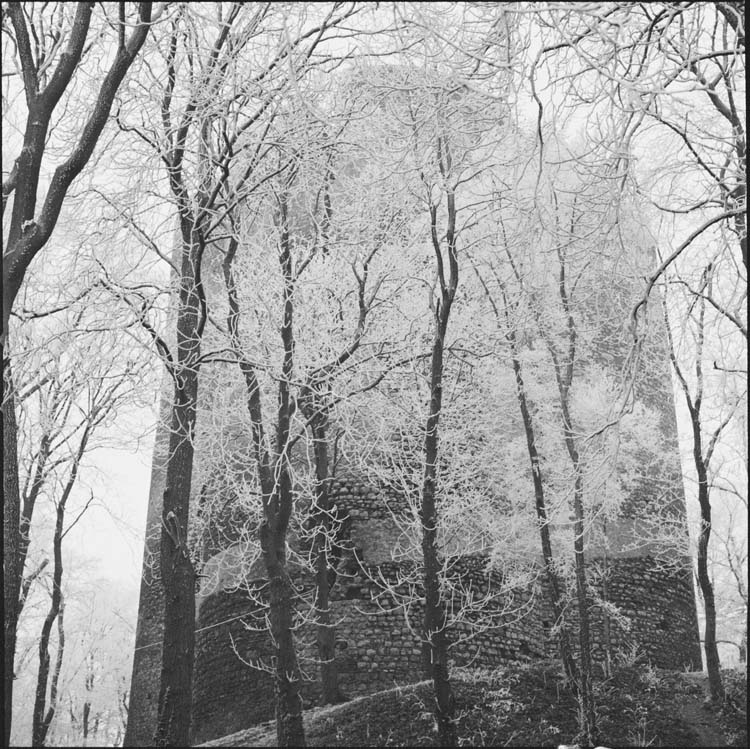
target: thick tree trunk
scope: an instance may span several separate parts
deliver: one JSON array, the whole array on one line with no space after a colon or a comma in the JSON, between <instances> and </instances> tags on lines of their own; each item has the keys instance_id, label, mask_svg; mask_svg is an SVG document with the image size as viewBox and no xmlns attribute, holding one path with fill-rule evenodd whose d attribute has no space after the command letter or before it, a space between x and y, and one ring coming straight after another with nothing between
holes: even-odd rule
<instances>
[{"instance_id":1,"label":"thick tree trunk","mask_svg":"<svg viewBox=\"0 0 750 749\"><path fill-rule=\"evenodd\" d=\"M327 435L328 421L324 404L315 395L323 385L310 385L306 394L309 399L304 408L312 432L316 474L314 493L314 505L311 518L314 525L312 551L316 582L315 596L316 637L320 670L322 704L336 704L346 700L339 687L337 666L335 660L335 628L331 621L330 602L330 591L334 577L330 564L332 523L329 493L329 465Z\"/></svg>"},{"instance_id":2,"label":"thick tree trunk","mask_svg":"<svg viewBox=\"0 0 750 749\"><path fill-rule=\"evenodd\" d=\"M192 689L192 673L194 656L195 578L187 546L187 535L190 491L194 452L192 437L194 428L198 378L196 372L186 372L182 379L182 388L176 388L171 428L169 457L163 503L160 562L161 574L165 599L164 625L158 719L155 740L156 746L187 746L189 741Z\"/></svg>"},{"instance_id":3,"label":"thick tree trunk","mask_svg":"<svg viewBox=\"0 0 750 749\"><path fill-rule=\"evenodd\" d=\"M21 559L20 508L20 495L18 475L17 442L17 427L15 411L15 399L10 364L3 358L4 368L2 414L3 448L3 470L4 512L3 525L4 547L4 675L4 746L10 746L14 675L14 660L18 619L19 598L23 568Z\"/></svg>"},{"instance_id":4,"label":"thick tree trunk","mask_svg":"<svg viewBox=\"0 0 750 749\"><path fill-rule=\"evenodd\" d=\"M340 692L337 666L335 660L335 626L331 623L330 600L330 577L327 556L323 546L322 551L318 552L315 561L316 584L315 599L316 633L317 650L320 663L321 693L322 704L336 704L346 701L346 697Z\"/></svg>"},{"instance_id":5,"label":"thick tree trunk","mask_svg":"<svg viewBox=\"0 0 750 749\"><path fill-rule=\"evenodd\" d=\"M204 242L186 212L181 219L183 245L177 323L177 363L171 367L175 383L165 484L163 498L160 549L160 568L165 599L163 639L159 703L155 741L156 746L187 746L189 742L191 716L195 613L195 574L191 563L187 544L194 451L194 437L198 391L201 342L206 313L200 274Z\"/></svg>"},{"instance_id":6,"label":"thick tree trunk","mask_svg":"<svg viewBox=\"0 0 750 749\"><path fill-rule=\"evenodd\" d=\"M269 579L269 615L272 637L276 647L275 679L277 742L279 747L302 747L306 746L302 714L302 701L300 691L301 676L297 659L293 635L293 592L286 568L286 530L275 515L270 522L266 519L260 529L261 545Z\"/></svg>"}]
</instances>

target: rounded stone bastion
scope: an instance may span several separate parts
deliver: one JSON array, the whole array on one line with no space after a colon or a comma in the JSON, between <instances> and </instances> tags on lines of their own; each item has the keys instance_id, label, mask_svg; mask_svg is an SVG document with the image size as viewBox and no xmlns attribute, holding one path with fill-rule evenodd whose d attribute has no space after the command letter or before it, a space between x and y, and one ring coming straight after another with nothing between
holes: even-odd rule
<instances>
[{"instance_id":1,"label":"rounded stone bastion","mask_svg":"<svg viewBox=\"0 0 750 749\"><path fill-rule=\"evenodd\" d=\"M351 698L428 678L426 655L419 635L423 611L420 578L414 551L400 555L397 550L413 548L404 536L415 525L405 502L357 477L338 478L330 489L338 520L336 579L330 593L330 607L336 635L336 662L341 692ZM256 548L236 544L207 561L197 599L192 739L195 744L224 736L274 718L271 640L266 628L265 568ZM452 621L448 630L452 665L491 668L516 660L528 660L556 654L548 587L539 574L523 585L511 586L489 567L487 554L452 555L445 561L448 572L446 603ZM592 585L599 593L603 585L608 601L619 609L618 617L605 616L598 606L592 608L592 652L596 660L604 660L614 652L638 651L659 666L669 668L700 668L700 653L690 568L683 574L661 572L650 557L609 559L606 574L593 575ZM314 624L311 620L314 580L309 570L290 563L290 574L298 595L297 651L303 675L301 690L305 708L320 704Z\"/></svg>"}]
</instances>

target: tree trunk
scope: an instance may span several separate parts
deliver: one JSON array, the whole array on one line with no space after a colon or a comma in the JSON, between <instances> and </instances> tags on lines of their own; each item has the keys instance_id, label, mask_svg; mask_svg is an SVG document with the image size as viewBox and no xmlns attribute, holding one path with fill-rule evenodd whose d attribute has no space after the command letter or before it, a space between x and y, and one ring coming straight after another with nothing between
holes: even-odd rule
<instances>
[{"instance_id":1,"label":"tree trunk","mask_svg":"<svg viewBox=\"0 0 750 749\"><path fill-rule=\"evenodd\" d=\"M569 384L572 378L569 374L564 385L560 385L560 394L564 439L575 474L574 483L573 516L574 532L574 556L577 604L579 617L579 633L580 663L578 683L578 695L580 708L581 730L585 741L590 744L594 744L596 733L596 717L593 693L590 638L589 599L587 586L584 541L583 479L579 453L576 444L568 403ZM567 371L573 372L570 364Z\"/></svg>"},{"instance_id":2,"label":"tree trunk","mask_svg":"<svg viewBox=\"0 0 750 749\"><path fill-rule=\"evenodd\" d=\"M260 530L261 546L269 578L269 615L272 637L276 647L275 680L277 742L279 747L302 747L306 746L302 715L302 701L300 691L301 676L297 659L293 636L293 601L292 588L286 568L286 529L279 521L278 513L274 513L270 520L264 520Z\"/></svg>"},{"instance_id":3,"label":"tree trunk","mask_svg":"<svg viewBox=\"0 0 750 749\"><path fill-rule=\"evenodd\" d=\"M41 747L45 745L46 737L57 707L57 687L62 661L64 645L64 631L62 621L64 607L61 586L63 571L61 547L66 503L76 479L80 459L85 449L88 438L88 429L83 435L80 447L65 488L57 506L56 515L56 522L53 540L54 562L52 593L50 608L43 624L39 644L39 666L33 711L32 734L32 746ZM50 702L47 710L46 699L50 666L49 641L52 627L58 619L58 648L56 662L50 687Z\"/></svg>"},{"instance_id":4,"label":"tree trunk","mask_svg":"<svg viewBox=\"0 0 750 749\"><path fill-rule=\"evenodd\" d=\"M322 704L336 704L346 700L339 687L337 667L335 661L335 626L331 623L330 602L330 592L333 576L329 560L332 523L330 512L327 428L328 422L324 404L315 395L323 385L312 385L308 388L310 400L305 410L312 431L316 473L314 496L315 505L311 514L314 527L312 550L316 578L315 598L316 636L320 669Z\"/></svg>"},{"instance_id":5,"label":"tree trunk","mask_svg":"<svg viewBox=\"0 0 750 749\"><path fill-rule=\"evenodd\" d=\"M547 515L540 461L536 445L533 423L527 400L515 330L509 326L508 339L511 347L512 361L515 377L517 397L524 425L528 452L531 464L537 517L546 575L552 591L552 607L559 633L559 650L565 674L571 683L575 685L579 676L569 639L568 629L564 617L563 589L555 569Z\"/></svg>"},{"instance_id":6,"label":"tree trunk","mask_svg":"<svg viewBox=\"0 0 750 749\"><path fill-rule=\"evenodd\" d=\"M446 181L446 221L445 242L447 250L447 264L444 257L437 226L438 205L430 204L430 236L436 260L439 289L440 293L433 310L435 330L431 354L429 413L426 424L424 448L425 465L421 497L420 517L422 529L423 579L425 602L423 625L423 642L425 649L429 648L430 666L435 698L435 714L440 744L444 746L456 746L455 703L449 676L446 633L447 617L440 589L440 562L437 544L438 513L437 508L437 469L439 450L439 422L442 405L442 388L444 348L452 304L455 298L459 277L456 240L456 216L455 193ZM450 149L443 138L438 138L438 157L444 179L451 169Z\"/></svg>"},{"instance_id":7,"label":"tree trunk","mask_svg":"<svg viewBox=\"0 0 750 749\"><path fill-rule=\"evenodd\" d=\"M21 562L20 507L20 496L18 474L17 443L17 427L15 411L15 398L10 363L3 358L4 368L2 414L3 448L3 465L4 517L3 521L4 549L4 702L4 746L10 746L14 675L14 660L18 619L19 596L23 571Z\"/></svg>"},{"instance_id":8,"label":"tree trunk","mask_svg":"<svg viewBox=\"0 0 750 749\"><path fill-rule=\"evenodd\" d=\"M703 457L702 440L699 413L691 408L691 418L694 440L693 446L694 460L698 477L698 499L701 511L701 524L698 541L697 568L698 580L704 603L705 621L704 647L711 699L718 704L722 704L724 697L724 690L720 670L720 665L716 637L716 613L714 593L708 570L708 548L711 532L711 507L709 498L707 469Z\"/></svg>"},{"instance_id":9,"label":"tree trunk","mask_svg":"<svg viewBox=\"0 0 750 749\"><path fill-rule=\"evenodd\" d=\"M200 273L204 243L202 237L186 213L181 218L183 246L177 322L177 365L171 369L175 382L165 486L163 498L160 550L160 568L165 599L162 657L158 714L155 741L156 746L185 746L189 745L192 697L192 675L194 654L195 600L195 576L187 546L192 475L194 458L194 437L199 378L199 363L202 336L206 315Z\"/></svg>"},{"instance_id":10,"label":"tree trunk","mask_svg":"<svg viewBox=\"0 0 750 749\"><path fill-rule=\"evenodd\" d=\"M423 625L423 636L429 647L431 675L435 694L435 711L440 745L445 746L457 746L457 736L454 717L455 703L449 677L446 631L446 611L440 592L440 563L437 546L437 522L436 489L439 434L438 430L442 398L443 350L447 319L447 313L444 320L438 323L431 357L430 406L425 439L425 465L421 507L422 545L424 572L425 607Z\"/></svg>"},{"instance_id":11,"label":"tree trunk","mask_svg":"<svg viewBox=\"0 0 750 749\"><path fill-rule=\"evenodd\" d=\"M269 617L276 658L274 678L278 746L305 746L300 687L301 676L293 636L293 591L286 567L286 536L293 507L288 448L292 409L290 393L294 362L293 301L294 280L286 210L286 197L279 197L279 259L284 280L283 303L283 320L280 332L284 349L282 376L278 384L278 402L275 450L273 459L266 438L259 384L253 365L244 355L239 335L240 309L232 266L238 246L237 238L231 238L223 263L223 269L229 304L227 327L246 386L246 403L250 419L253 451L262 493L263 520L259 530L259 539L268 577Z\"/></svg>"},{"instance_id":12,"label":"tree trunk","mask_svg":"<svg viewBox=\"0 0 750 749\"><path fill-rule=\"evenodd\" d=\"M185 370L182 376L182 387L176 386L171 428L170 449L163 503L160 566L165 599L163 651L159 699L159 709L155 742L157 746L187 746L189 742L194 646L195 590L195 574L190 562L187 539L189 504L194 452L193 442L198 384L197 371Z\"/></svg>"},{"instance_id":13,"label":"tree trunk","mask_svg":"<svg viewBox=\"0 0 750 749\"><path fill-rule=\"evenodd\" d=\"M579 674L579 697L582 721L581 730L587 743L593 745L596 734L596 718L592 684L589 609L589 600L587 587L584 546L583 482L578 464L576 464L576 470L574 504L574 547L576 590L579 618L580 669Z\"/></svg>"},{"instance_id":14,"label":"tree trunk","mask_svg":"<svg viewBox=\"0 0 750 749\"><path fill-rule=\"evenodd\" d=\"M564 362L547 329L540 325L540 332L544 338L553 362L561 413L563 438L574 472L573 517L574 543L574 563L576 586L576 596L579 618L579 635L580 661L578 677L578 696L580 712L580 730L586 743L593 744L596 734L596 715L593 694L590 637L589 599L588 595L584 546L584 512L583 499L584 491L582 466L570 410L569 394L574 374L577 338L576 322L571 308L569 292L566 283L566 258L561 248L557 250L559 264L558 293L566 321L567 349ZM574 199L571 223L571 234L576 224Z\"/></svg>"}]
</instances>

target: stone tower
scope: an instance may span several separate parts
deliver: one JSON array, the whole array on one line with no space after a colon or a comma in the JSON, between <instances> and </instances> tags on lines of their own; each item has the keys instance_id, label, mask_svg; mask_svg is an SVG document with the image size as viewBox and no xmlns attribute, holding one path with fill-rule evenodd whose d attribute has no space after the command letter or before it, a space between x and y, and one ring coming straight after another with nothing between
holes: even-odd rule
<instances>
[{"instance_id":1,"label":"stone tower","mask_svg":"<svg viewBox=\"0 0 750 749\"><path fill-rule=\"evenodd\" d=\"M388 582L397 596L410 560L394 561L391 552L408 510L403 499L353 471L340 473L331 490L341 524L337 578L331 594L332 619L336 622L337 664L342 692L350 698L423 679L423 653L418 634L422 610L418 600L405 609L383 587ZM251 542L230 539L220 551L215 545L203 567L196 609L196 649L193 694L193 743L212 740L274 717L272 677L264 670L273 652L264 625L264 567ZM588 552L592 592L618 608L620 616L612 619L602 607L594 607L592 618L592 653L595 661L603 662L614 653L639 652L656 666L675 669L700 669L701 658L690 564L663 566L648 543L642 543L639 508L656 499L645 485L623 505L621 515L606 528L606 540L593 543ZM541 575L535 583L518 587L491 598L503 586L502 576L489 567L486 555L470 553L453 557L451 568L475 597L492 599L482 633L473 637L470 620L453 627L452 663L486 667L553 655L556 651L547 586ZM157 439L149 509L149 534L146 541L126 746L150 746L156 721L161 644L162 596L155 559L163 476L160 464L166 438ZM318 702L313 626L304 623L297 632L300 664L307 677L301 691L308 707ZM670 436L672 479L681 487L672 396L659 399L647 388L648 397L660 402L661 428ZM292 574L302 602L313 587L309 573L298 567ZM669 396L665 367L651 386ZM684 524L685 510L680 498L671 510ZM459 594L451 604L457 607L464 603Z\"/></svg>"},{"instance_id":2,"label":"stone tower","mask_svg":"<svg viewBox=\"0 0 750 749\"><path fill-rule=\"evenodd\" d=\"M592 656L603 663L617 653L640 652L658 667L699 669L701 661L691 567L687 557L664 564L656 544L648 541L647 510L663 509L669 522L687 532L669 367L665 352L656 345L651 368L634 399L657 416L662 453L661 474L630 486L616 516L599 523L586 548L591 590L599 602L592 610ZM350 467L338 471L331 488L340 521L336 582L331 593L332 620L336 622L337 648L336 659L342 690L349 698L424 679L423 649L418 635L421 610L418 585L410 605L402 606L413 559L394 559L391 552L408 514L405 498L368 479L362 472ZM273 687L266 667L271 656L271 643L264 629L264 572L252 540L224 534L222 544L213 539L202 555L201 583L197 595L192 739L194 743L215 739L273 717ZM453 664L492 667L514 660L540 658L554 654L556 646L549 595L541 574L529 583L510 586L488 562L488 556L459 549L444 550L454 577L463 584L450 603L457 608L478 598L487 600L481 633L473 630L470 616L451 629ZM126 746L150 746L155 732L161 655L163 595L158 578L158 545L166 432L157 441L151 487ZM318 701L313 628L302 623L297 631L300 662L305 678L301 693L308 706ZM612 349L613 334L599 330L593 338L598 349L592 358L602 370L617 373L623 352ZM313 582L301 566L292 572L303 610ZM603 288L601 301L594 296L587 314L593 330L598 326L597 305L612 307L612 288ZM202 384L205 399L215 398L217 392ZM290 544L303 553L304 541L299 538ZM627 321L627 298L618 317Z\"/></svg>"}]
</instances>

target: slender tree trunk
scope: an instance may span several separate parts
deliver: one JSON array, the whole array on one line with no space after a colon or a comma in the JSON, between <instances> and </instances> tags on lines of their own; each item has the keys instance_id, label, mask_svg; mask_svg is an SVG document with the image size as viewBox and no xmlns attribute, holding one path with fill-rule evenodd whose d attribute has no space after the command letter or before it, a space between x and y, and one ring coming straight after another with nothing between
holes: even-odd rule
<instances>
[{"instance_id":1,"label":"slender tree trunk","mask_svg":"<svg viewBox=\"0 0 750 749\"><path fill-rule=\"evenodd\" d=\"M728 422L724 421L708 440L708 446L704 453L701 413L703 398L703 358L705 331L705 299L711 295L712 269L710 265L704 270L697 298L698 306L697 332L694 355L696 388L693 396L678 361L667 310L666 299L663 300L663 310L671 363L684 394L690 417L693 436L693 460L698 480L698 499L701 512L701 524L698 540L697 569L698 580L704 602L705 624L704 646L711 698L717 703L722 703L724 695L716 637L716 614L714 593L708 570L708 548L711 532L711 509L709 489L708 470L715 446L721 432Z\"/></svg>"},{"instance_id":2,"label":"slender tree trunk","mask_svg":"<svg viewBox=\"0 0 750 749\"><path fill-rule=\"evenodd\" d=\"M558 293L566 320L567 348L564 360L546 329L540 326L540 331L545 340L553 362L561 412L563 438L574 472L573 515L574 545L574 563L576 587L576 596L579 618L579 638L580 658L578 680L578 697L580 709L580 727L585 742L593 744L596 734L596 715L593 694L590 631L590 607L586 574L586 566L584 546L584 513L583 496L584 492L583 471L570 410L569 396L574 374L577 338L577 327L571 308L569 292L566 282L566 260L563 250L558 248L557 254L559 262ZM574 232L576 223L574 198L570 232Z\"/></svg>"},{"instance_id":3,"label":"slender tree trunk","mask_svg":"<svg viewBox=\"0 0 750 749\"><path fill-rule=\"evenodd\" d=\"M423 635L429 647L430 657L430 668L436 700L436 715L440 745L445 746L457 746L457 737L454 717L455 703L449 676L446 631L446 613L440 590L440 562L437 545L437 522L436 489L439 434L439 419L442 403L443 349L448 315L444 322L438 324L432 350L430 390L431 394L424 449L425 455L425 465L421 507L422 543L424 574L425 607L423 625Z\"/></svg>"},{"instance_id":4,"label":"slender tree trunk","mask_svg":"<svg viewBox=\"0 0 750 749\"><path fill-rule=\"evenodd\" d=\"M85 452L91 427L87 426L84 431L66 484L57 505L53 545L54 562L51 605L42 627L39 644L39 665L33 713L32 732L32 746L39 747L44 746L48 731L57 707L57 687L62 661L64 645L63 612L63 601L61 585L63 572L62 555L63 528L66 504L76 480L81 458ZM58 647L56 663L50 687L50 699L48 707L46 701L50 664L49 642L52 627L58 619Z\"/></svg>"},{"instance_id":5,"label":"slender tree trunk","mask_svg":"<svg viewBox=\"0 0 750 749\"><path fill-rule=\"evenodd\" d=\"M583 478L579 452L577 447L568 404L569 384L572 378L569 373L564 384L559 381L564 440L574 471L573 525L574 535L574 556L576 591L579 619L579 631L580 665L578 679L578 692L581 716L581 730L586 742L594 744L596 732L596 715L593 694L590 634L590 606L587 583L584 544ZM572 361L567 372L572 373Z\"/></svg>"},{"instance_id":6,"label":"slender tree trunk","mask_svg":"<svg viewBox=\"0 0 750 749\"><path fill-rule=\"evenodd\" d=\"M609 679L612 674L612 650L611 621L609 615L605 607L603 614L603 629L605 653L605 677ZM605 548L603 559L602 592L602 597L605 602L609 602L609 558L607 549ZM607 529L606 521L603 521L603 533L606 540Z\"/></svg>"},{"instance_id":7,"label":"slender tree trunk","mask_svg":"<svg viewBox=\"0 0 750 749\"><path fill-rule=\"evenodd\" d=\"M693 443L694 461L698 477L698 499L701 511L701 523L698 541L697 568L698 580L704 603L705 623L704 646L711 699L719 705L724 700L724 691L720 669L720 663L716 638L716 612L713 586L708 571L708 547L712 528L711 507L709 498L707 470L703 457L702 440L699 413L691 408L691 420L694 438Z\"/></svg>"},{"instance_id":8,"label":"slender tree trunk","mask_svg":"<svg viewBox=\"0 0 750 749\"><path fill-rule=\"evenodd\" d=\"M266 437L259 383L254 367L243 354L239 331L241 313L232 266L238 245L236 238L231 239L223 264L229 307L227 326L246 386L247 406L251 424L252 446L262 493L263 519L259 532L260 543L268 577L269 617L276 658L274 677L276 704L277 741L279 746L305 746L305 740L300 689L301 677L293 635L293 591L286 564L286 537L293 506L288 447L292 409L290 390L294 361L293 310L293 272L285 202L283 196L280 200L280 236L279 257L284 283L281 335L284 351L282 374L279 382L275 458L271 454Z\"/></svg>"},{"instance_id":9,"label":"slender tree trunk","mask_svg":"<svg viewBox=\"0 0 750 749\"><path fill-rule=\"evenodd\" d=\"M552 591L552 607L559 633L559 649L565 675L575 685L579 676L569 639L568 630L564 615L563 587L555 570L539 455L537 450L533 422L528 406L515 329L509 326L508 339L511 347L512 361L515 377L517 397L523 420L535 494L535 504L546 575Z\"/></svg>"},{"instance_id":10,"label":"slender tree trunk","mask_svg":"<svg viewBox=\"0 0 750 749\"><path fill-rule=\"evenodd\" d=\"M444 362L444 349L451 309L458 285L459 273L456 240L456 217L455 192L446 180L446 223L445 242L447 252L444 256L437 226L438 205L430 204L430 235L436 262L440 294L433 311L435 330L431 354L430 389L429 409L425 432L424 453L425 463L421 498L420 517L422 528L423 581L425 600L423 624L423 641L429 649L431 673L435 698L435 714L440 743L444 746L456 746L455 703L449 676L446 632L447 614L440 590L440 574L441 566L437 544L438 513L437 506L437 470L439 451L439 421L442 408L442 385ZM451 170L451 152L443 138L438 138L438 158L441 172L446 179Z\"/></svg>"},{"instance_id":11,"label":"slender tree trunk","mask_svg":"<svg viewBox=\"0 0 750 749\"><path fill-rule=\"evenodd\" d=\"M265 506L265 521L261 528L261 543L268 573L271 630L276 646L277 737L279 746L305 746L300 687L301 677L293 635L293 596L286 563L286 537L293 508L292 488L288 450L293 405L290 390L294 372L294 273L289 232L287 199L286 192L279 197L279 261L284 283L282 295L283 318L280 333L284 352L281 377L278 386L278 402L275 447L276 458L272 475L265 469L267 486L273 481L271 500Z\"/></svg>"},{"instance_id":12,"label":"slender tree trunk","mask_svg":"<svg viewBox=\"0 0 750 749\"><path fill-rule=\"evenodd\" d=\"M574 502L574 549L576 590L579 618L579 643L580 649L579 692L584 740L590 744L594 743L596 732L596 718L593 694L591 659L589 601L587 586L584 546L583 482L579 466L576 462L576 470Z\"/></svg>"}]
</instances>

